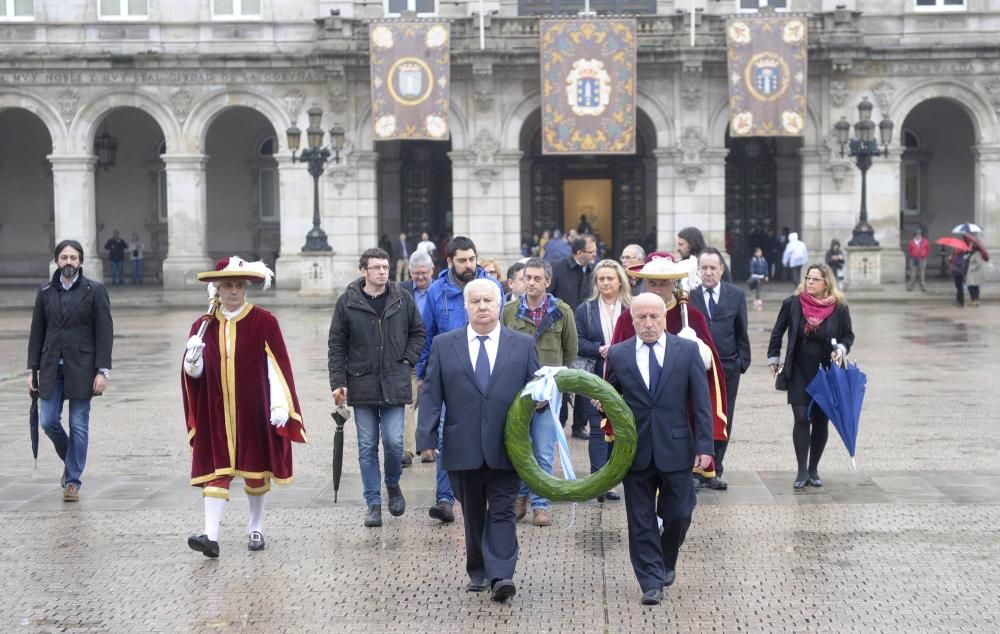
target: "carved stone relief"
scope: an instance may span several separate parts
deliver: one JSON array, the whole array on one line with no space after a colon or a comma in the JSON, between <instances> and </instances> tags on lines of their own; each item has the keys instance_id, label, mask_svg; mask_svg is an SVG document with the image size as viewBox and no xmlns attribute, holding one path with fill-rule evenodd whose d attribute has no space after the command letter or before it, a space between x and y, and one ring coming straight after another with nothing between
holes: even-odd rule
<instances>
[{"instance_id":1,"label":"carved stone relief","mask_svg":"<svg viewBox=\"0 0 1000 634\"><path fill-rule=\"evenodd\" d=\"M494 84L492 63L474 63L473 68L473 96L476 109L479 112L488 112L492 109L494 102Z\"/></svg>"},{"instance_id":2,"label":"carved stone relief","mask_svg":"<svg viewBox=\"0 0 1000 634\"><path fill-rule=\"evenodd\" d=\"M475 157L475 164L472 170L474 174L479 180L483 194L487 193L493 180L499 176L501 172L500 168L496 163L497 154L500 148L500 142L486 129L482 129L477 136L472 147Z\"/></svg>"},{"instance_id":3,"label":"carved stone relief","mask_svg":"<svg viewBox=\"0 0 1000 634\"><path fill-rule=\"evenodd\" d=\"M702 93L701 86L701 64L693 65L685 64L682 73L682 80L681 97L683 105L687 110L692 111L697 109L701 102Z\"/></svg>"},{"instance_id":4,"label":"carved stone relief","mask_svg":"<svg viewBox=\"0 0 1000 634\"><path fill-rule=\"evenodd\" d=\"M1000 113L1000 78L999 76L986 84L985 89L990 98L991 103L999 115Z\"/></svg>"},{"instance_id":5,"label":"carved stone relief","mask_svg":"<svg viewBox=\"0 0 1000 634\"><path fill-rule=\"evenodd\" d=\"M185 89L178 89L171 93L169 98L174 115L180 123L184 122L191 109L193 98L192 93Z\"/></svg>"},{"instance_id":6,"label":"carved stone relief","mask_svg":"<svg viewBox=\"0 0 1000 634\"><path fill-rule=\"evenodd\" d=\"M77 110L77 105L79 101L79 95L75 90L67 89L58 94L57 99L59 106L60 112L65 122L69 124L72 120Z\"/></svg>"},{"instance_id":7,"label":"carved stone relief","mask_svg":"<svg viewBox=\"0 0 1000 634\"><path fill-rule=\"evenodd\" d=\"M849 96L850 92L846 82L842 81L832 81L831 83L830 92L831 102L835 107L839 107L843 106Z\"/></svg>"},{"instance_id":8,"label":"carved stone relief","mask_svg":"<svg viewBox=\"0 0 1000 634\"><path fill-rule=\"evenodd\" d=\"M346 68L342 65L334 65L326 68L328 95L330 108L333 113L342 113L346 111L348 106L348 92Z\"/></svg>"},{"instance_id":9,"label":"carved stone relief","mask_svg":"<svg viewBox=\"0 0 1000 634\"><path fill-rule=\"evenodd\" d=\"M881 81L874 85L872 89L875 99L880 111L883 116L888 116L889 114L891 103L895 90L891 83L885 81Z\"/></svg>"},{"instance_id":10,"label":"carved stone relief","mask_svg":"<svg viewBox=\"0 0 1000 634\"><path fill-rule=\"evenodd\" d=\"M304 103L305 95L301 89L295 88L287 90L282 98L283 105L291 121L296 121Z\"/></svg>"},{"instance_id":11,"label":"carved stone relief","mask_svg":"<svg viewBox=\"0 0 1000 634\"><path fill-rule=\"evenodd\" d=\"M682 161L678 168L678 172L686 181L689 191L694 191L697 182L704 170L702 163L702 153L708 145L704 135L699 128L688 126L684 131L677 148L682 154Z\"/></svg>"}]
</instances>

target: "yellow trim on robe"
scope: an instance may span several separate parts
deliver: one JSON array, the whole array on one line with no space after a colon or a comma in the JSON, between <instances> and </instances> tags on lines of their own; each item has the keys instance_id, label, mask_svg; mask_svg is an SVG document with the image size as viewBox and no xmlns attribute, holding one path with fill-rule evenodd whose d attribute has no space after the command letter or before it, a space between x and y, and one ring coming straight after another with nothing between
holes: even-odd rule
<instances>
[{"instance_id":1,"label":"yellow trim on robe","mask_svg":"<svg viewBox=\"0 0 1000 634\"><path fill-rule=\"evenodd\" d=\"M302 418L300 413L294 409L294 403L291 392L286 379L283 375L281 368L274 355L268 343L265 341L265 352L273 365L281 383L285 398L289 408L289 418L296 420L302 424ZM303 427L301 434L304 441L309 442Z\"/></svg>"},{"instance_id":2,"label":"yellow trim on robe","mask_svg":"<svg viewBox=\"0 0 1000 634\"><path fill-rule=\"evenodd\" d=\"M723 400L721 397L721 390L718 370L715 363L713 363L713 368L709 370L712 374L715 387L715 393L718 397L716 400L716 415L724 422L728 423L728 416L723 410ZM724 428L723 432L728 439L728 433Z\"/></svg>"},{"instance_id":3,"label":"yellow trim on robe","mask_svg":"<svg viewBox=\"0 0 1000 634\"><path fill-rule=\"evenodd\" d=\"M221 306L217 310L215 315L219 323L220 372L221 388L226 426L227 441L230 457L230 465L234 466L236 462L236 391L235 354L237 331L237 322L244 318L254 306L247 302L241 312L231 320L227 320L222 312Z\"/></svg>"},{"instance_id":4,"label":"yellow trim on robe","mask_svg":"<svg viewBox=\"0 0 1000 634\"><path fill-rule=\"evenodd\" d=\"M268 480L265 484L260 487L254 487L244 486L244 490L247 495L254 496L259 496L263 495L267 493L271 490L270 482Z\"/></svg>"},{"instance_id":5,"label":"yellow trim on robe","mask_svg":"<svg viewBox=\"0 0 1000 634\"><path fill-rule=\"evenodd\" d=\"M203 492L203 497L209 497L227 500L230 500L230 494L228 489L220 487L204 487Z\"/></svg>"},{"instance_id":6,"label":"yellow trim on robe","mask_svg":"<svg viewBox=\"0 0 1000 634\"><path fill-rule=\"evenodd\" d=\"M241 477L245 479L254 479L271 481L278 484L285 485L292 483L295 477L283 478L276 478L271 471L254 472L239 470L232 468L220 468L209 474L204 475L191 478L190 482L192 486L197 486L225 476Z\"/></svg>"}]
</instances>

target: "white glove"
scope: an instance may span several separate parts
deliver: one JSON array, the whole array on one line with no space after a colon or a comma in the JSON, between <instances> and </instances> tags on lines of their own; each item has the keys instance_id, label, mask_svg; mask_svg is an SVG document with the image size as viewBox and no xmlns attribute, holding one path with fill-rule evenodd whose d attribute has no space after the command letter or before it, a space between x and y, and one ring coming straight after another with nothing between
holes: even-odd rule
<instances>
[{"instance_id":1,"label":"white glove","mask_svg":"<svg viewBox=\"0 0 1000 634\"><path fill-rule=\"evenodd\" d=\"M287 409L278 407L271 410L270 419L271 424L279 428L284 427L288 421L289 413Z\"/></svg>"},{"instance_id":2,"label":"white glove","mask_svg":"<svg viewBox=\"0 0 1000 634\"><path fill-rule=\"evenodd\" d=\"M710 370L712 368L713 358L710 348L701 340L697 336L694 330L690 327L686 327L681 329L677 336L681 338L693 341L698 345L701 357L706 370Z\"/></svg>"},{"instance_id":3,"label":"white glove","mask_svg":"<svg viewBox=\"0 0 1000 634\"><path fill-rule=\"evenodd\" d=\"M186 347L185 361L189 362L193 364L199 362L206 344L196 335L192 335L187 342Z\"/></svg>"}]
</instances>

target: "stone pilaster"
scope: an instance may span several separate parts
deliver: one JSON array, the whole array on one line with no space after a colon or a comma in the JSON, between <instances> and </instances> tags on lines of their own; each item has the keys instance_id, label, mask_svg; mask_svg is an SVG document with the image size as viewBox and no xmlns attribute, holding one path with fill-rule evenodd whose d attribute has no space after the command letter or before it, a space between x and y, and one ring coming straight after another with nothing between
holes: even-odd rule
<instances>
[{"instance_id":1,"label":"stone pilaster","mask_svg":"<svg viewBox=\"0 0 1000 634\"><path fill-rule=\"evenodd\" d=\"M672 250L676 233L681 227L675 225L674 211L676 189L686 187L684 178L677 163L680 155L674 148L652 150L656 163L656 189L657 197L656 206L657 212L656 217L657 245L670 245Z\"/></svg>"},{"instance_id":2,"label":"stone pilaster","mask_svg":"<svg viewBox=\"0 0 1000 634\"><path fill-rule=\"evenodd\" d=\"M163 281L165 289L201 288L203 284L196 279L197 272L210 270L213 264L207 254L207 200L205 170L207 156L200 154L168 154L161 155L165 165L167 184L168 232L168 247L167 256L163 263Z\"/></svg>"},{"instance_id":3,"label":"stone pilaster","mask_svg":"<svg viewBox=\"0 0 1000 634\"><path fill-rule=\"evenodd\" d=\"M973 147L973 152L976 159L975 190L975 208L973 221L984 229L982 237L987 242L987 250L993 252L1000 250L1000 204L1000 188L995 184L1000 183L1000 145L981 145ZM987 268L987 278L995 281L1000 279L1000 267Z\"/></svg>"},{"instance_id":4,"label":"stone pilaster","mask_svg":"<svg viewBox=\"0 0 1000 634\"><path fill-rule=\"evenodd\" d=\"M95 184L94 174L96 157L89 155L51 155L47 157L52 166L53 177L55 242L67 239L74 239L80 242L84 250L84 261L83 266L86 276L99 281L103 281L102 245L98 244L97 229ZM54 263L49 267L54 271Z\"/></svg>"},{"instance_id":5,"label":"stone pilaster","mask_svg":"<svg viewBox=\"0 0 1000 634\"><path fill-rule=\"evenodd\" d=\"M874 230L876 239L883 248L880 265L882 283L900 283L905 281L905 259L900 243L900 174L901 162L898 155L885 158L875 158L868 174L868 207L869 221ZM857 182L860 193L860 172Z\"/></svg>"},{"instance_id":6,"label":"stone pilaster","mask_svg":"<svg viewBox=\"0 0 1000 634\"><path fill-rule=\"evenodd\" d=\"M276 286L282 289L300 289L301 263L300 252L306 240L306 234L312 227L313 193L313 183L305 163L293 163L289 155L274 155L278 168L280 207L280 255L276 263Z\"/></svg>"},{"instance_id":7,"label":"stone pilaster","mask_svg":"<svg viewBox=\"0 0 1000 634\"><path fill-rule=\"evenodd\" d=\"M329 281L335 289L342 289L359 276L358 259L363 250L378 246L377 152L355 150L346 156L340 164L329 167L320 181L321 215L321 227L327 232L334 255L334 269Z\"/></svg>"},{"instance_id":8,"label":"stone pilaster","mask_svg":"<svg viewBox=\"0 0 1000 634\"><path fill-rule=\"evenodd\" d=\"M479 156L474 151L454 151L449 153L452 165L453 235L466 235L476 244L480 259L497 259L506 265L519 257L520 233L519 173L518 162L520 152L505 152L501 157L495 146L489 153Z\"/></svg>"}]
</instances>

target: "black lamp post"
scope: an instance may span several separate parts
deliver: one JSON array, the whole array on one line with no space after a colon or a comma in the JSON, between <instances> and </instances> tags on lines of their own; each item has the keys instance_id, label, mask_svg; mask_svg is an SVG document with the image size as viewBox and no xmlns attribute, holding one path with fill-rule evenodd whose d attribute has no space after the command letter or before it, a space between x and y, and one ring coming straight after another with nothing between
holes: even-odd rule
<instances>
[{"instance_id":1,"label":"black lamp post","mask_svg":"<svg viewBox=\"0 0 1000 634\"><path fill-rule=\"evenodd\" d=\"M288 145L292 152L292 162L306 162L314 181L314 196L313 227L307 234L306 242L302 250L308 252L320 252L333 250L327 240L327 235L320 227L319 196L319 179L328 160L333 159L334 163L340 163L340 155L345 139L345 130L337 124L329 132L333 143L332 148L323 145L324 130L320 126L323 110L316 105L308 110L309 126L306 132L308 147L296 156L300 143L301 132L295 125L286 130Z\"/></svg>"},{"instance_id":2,"label":"black lamp post","mask_svg":"<svg viewBox=\"0 0 1000 634\"><path fill-rule=\"evenodd\" d=\"M880 246L874 237L874 232L868 221L867 198L867 171L871 166L873 156L889 156L888 146L892 138L893 122L886 116L878 125L882 147L881 150L874 134L876 125L871 119L873 104L864 97L858 105L859 119L854 126L856 138L850 138L850 123L843 117L835 125L835 133L840 145L840 156L845 157L845 149L849 148L846 154L855 158L856 164L862 175L860 218L853 231L853 238L848 242L848 246Z\"/></svg>"}]
</instances>

